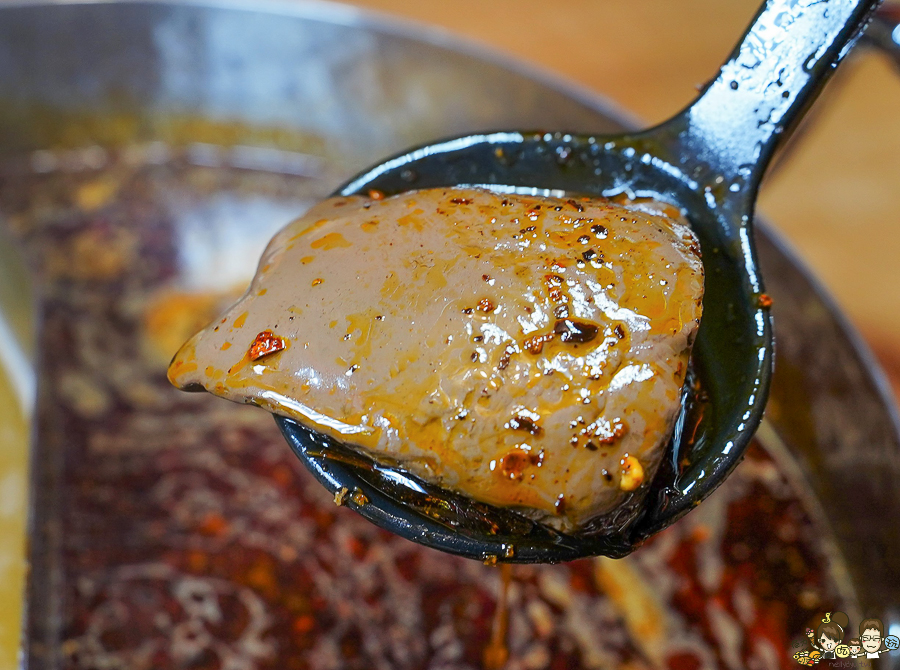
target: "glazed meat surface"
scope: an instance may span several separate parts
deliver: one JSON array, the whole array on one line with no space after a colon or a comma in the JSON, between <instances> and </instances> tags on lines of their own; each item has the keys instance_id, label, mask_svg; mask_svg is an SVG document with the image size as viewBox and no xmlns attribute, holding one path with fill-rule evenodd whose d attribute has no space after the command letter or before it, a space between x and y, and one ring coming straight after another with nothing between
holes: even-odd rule
<instances>
[{"instance_id":1,"label":"glazed meat surface","mask_svg":"<svg viewBox=\"0 0 900 670\"><path fill-rule=\"evenodd\" d=\"M421 478L483 502L513 508L568 532L641 496L659 464L677 415L691 347L700 322L703 282L699 245L689 228L661 208L617 204L601 198L547 198L451 188L416 191L387 198L330 198L278 233L268 246L248 293L221 318L184 344L169 368L170 381L184 389L202 388L233 401L255 404L303 423L375 458L397 464Z\"/></svg>"}]
</instances>

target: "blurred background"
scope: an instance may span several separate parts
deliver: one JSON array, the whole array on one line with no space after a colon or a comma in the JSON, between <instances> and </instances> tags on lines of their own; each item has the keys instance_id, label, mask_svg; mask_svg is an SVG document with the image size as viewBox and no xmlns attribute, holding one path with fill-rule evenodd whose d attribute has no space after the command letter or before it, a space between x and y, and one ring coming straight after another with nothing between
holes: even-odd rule
<instances>
[{"instance_id":1,"label":"blurred background","mask_svg":"<svg viewBox=\"0 0 900 670\"><path fill-rule=\"evenodd\" d=\"M900 277L896 265L900 254L900 69L886 56L871 49L858 49L838 72L794 142L763 187L758 212L784 237L824 284L872 348L900 396ZM606 98L647 126L663 121L691 102L702 84L715 73L763 0L566 0L452 0L443 2L402 0L354 0L348 4L439 28L543 70L550 79L561 78ZM0 670L16 667L24 563L26 484L24 449L0 451L0 604L0 665ZM28 443L29 422L23 416L14 422L0 417L0 444ZM13 390L0 387L0 406L15 406ZM0 292L14 289L0 275Z\"/></svg>"},{"instance_id":2,"label":"blurred background","mask_svg":"<svg viewBox=\"0 0 900 670\"><path fill-rule=\"evenodd\" d=\"M758 212L783 235L822 281L871 346L894 385L895 394L900 393L900 105L900 69L883 54L859 49L829 84L791 149L763 186ZM692 101L700 85L713 76L760 5L759 0L640 0L556 0L550 3L537 0L454 0L450 2L414 2L410 0L353 0L357 6L435 25L537 66L606 97L648 125L661 122Z\"/></svg>"}]
</instances>

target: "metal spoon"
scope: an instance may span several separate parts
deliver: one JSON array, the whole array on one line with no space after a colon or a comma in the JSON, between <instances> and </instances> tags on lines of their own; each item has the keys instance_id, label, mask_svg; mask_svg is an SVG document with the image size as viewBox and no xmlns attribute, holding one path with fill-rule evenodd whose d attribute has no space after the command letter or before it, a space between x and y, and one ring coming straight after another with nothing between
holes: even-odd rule
<instances>
[{"instance_id":1,"label":"metal spoon","mask_svg":"<svg viewBox=\"0 0 900 670\"><path fill-rule=\"evenodd\" d=\"M461 137L413 149L368 170L337 191L341 196L377 190L389 195L407 190L452 185L486 185L536 193L554 190L610 196L654 197L683 207L701 241L706 275L704 317L694 349L693 366L708 401L701 408L687 396L671 445L671 456L663 462L637 518L574 534L562 534L511 511L488 506L427 485L400 472L379 466L330 439L283 417L276 418L288 442L314 475L342 502L385 529L434 548L486 561L555 562L591 555L623 556L699 504L727 477L740 460L764 412L773 359L772 326L757 264L752 235L753 210L759 183L776 148L860 34L878 0L768 0L720 72L691 106L656 128L629 135L599 137L547 132L502 132Z\"/></svg>"}]
</instances>

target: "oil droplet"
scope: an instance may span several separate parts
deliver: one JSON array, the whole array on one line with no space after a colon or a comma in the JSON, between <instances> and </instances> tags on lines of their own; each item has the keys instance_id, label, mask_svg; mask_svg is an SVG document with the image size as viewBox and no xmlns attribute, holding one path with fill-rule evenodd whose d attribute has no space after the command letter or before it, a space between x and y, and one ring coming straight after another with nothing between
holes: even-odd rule
<instances>
[{"instance_id":1,"label":"oil droplet","mask_svg":"<svg viewBox=\"0 0 900 670\"><path fill-rule=\"evenodd\" d=\"M344 238L340 233L334 232L327 234L321 238L312 242L310 246L316 249L329 250L341 247L348 247L352 244Z\"/></svg>"},{"instance_id":2,"label":"oil droplet","mask_svg":"<svg viewBox=\"0 0 900 670\"><path fill-rule=\"evenodd\" d=\"M505 563L501 565L501 583L492 625L490 641L484 650L482 658L484 670L503 670L509 658L509 651L506 639L509 621L508 592L511 579L512 564ZM497 561L497 557L493 556L494 566Z\"/></svg>"}]
</instances>

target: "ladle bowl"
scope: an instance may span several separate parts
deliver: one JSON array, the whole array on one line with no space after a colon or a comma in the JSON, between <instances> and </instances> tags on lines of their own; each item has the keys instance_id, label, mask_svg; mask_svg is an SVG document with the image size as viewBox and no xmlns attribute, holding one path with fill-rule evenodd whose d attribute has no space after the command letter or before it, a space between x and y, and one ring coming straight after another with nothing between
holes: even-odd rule
<instances>
[{"instance_id":1,"label":"ladle bowl","mask_svg":"<svg viewBox=\"0 0 900 670\"><path fill-rule=\"evenodd\" d=\"M376 190L388 195L419 188L465 185L540 194L558 192L659 199L681 207L701 241L706 279L703 319L694 350L693 366L708 402L690 440L682 432L689 408L685 402L667 457L652 483L640 516L599 530L563 535L510 511L483 505L429 486L400 472L367 461L333 440L280 416L276 418L288 442L321 483L372 522L404 537L441 550L488 561L555 562L591 555L623 556L702 502L734 470L763 416L772 370L773 342L768 300L758 271L752 231L754 204L762 176L776 149L858 37L878 0L771 0L764 5L718 75L691 106L657 128L622 136L589 136L558 132L499 132L455 138L410 150L362 173L337 191L343 196Z\"/></svg>"}]
</instances>

